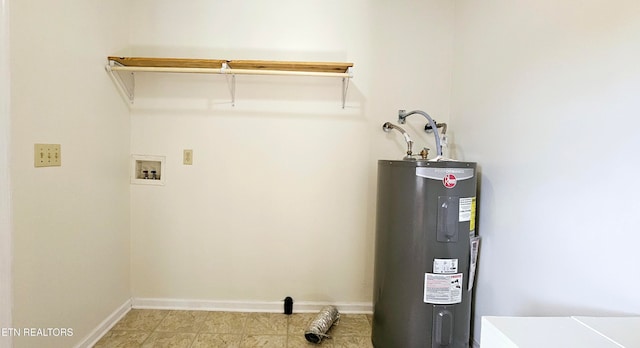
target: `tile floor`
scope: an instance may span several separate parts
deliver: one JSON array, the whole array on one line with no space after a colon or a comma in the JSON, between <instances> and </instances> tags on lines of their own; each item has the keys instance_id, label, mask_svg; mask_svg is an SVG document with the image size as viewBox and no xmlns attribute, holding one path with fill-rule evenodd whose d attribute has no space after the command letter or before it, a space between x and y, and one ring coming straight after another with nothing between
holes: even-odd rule
<instances>
[{"instance_id":1,"label":"tile floor","mask_svg":"<svg viewBox=\"0 0 640 348\"><path fill-rule=\"evenodd\" d=\"M108 332L100 340L94 347L98 348L151 347L191 348L212 347L249 347L282 348L313 347L348 348L373 347L370 340L371 332L371 316L362 314L341 314L340 321L332 326L328 333L332 338L322 340L320 344L311 344L304 339L304 332L310 322L316 317L317 313L308 313L287 315L272 313L251 313L195 311L156 310L133 309Z\"/></svg>"}]
</instances>

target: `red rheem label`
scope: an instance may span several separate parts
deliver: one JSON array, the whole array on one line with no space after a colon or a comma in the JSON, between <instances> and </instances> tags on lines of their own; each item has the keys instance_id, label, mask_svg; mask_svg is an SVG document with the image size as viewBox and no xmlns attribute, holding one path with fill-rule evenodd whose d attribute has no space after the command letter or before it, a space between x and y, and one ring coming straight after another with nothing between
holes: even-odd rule
<instances>
[{"instance_id":1,"label":"red rheem label","mask_svg":"<svg viewBox=\"0 0 640 348\"><path fill-rule=\"evenodd\" d=\"M446 174L443 179L443 185L447 188L451 188L455 187L457 183L457 179L454 174Z\"/></svg>"}]
</instances>

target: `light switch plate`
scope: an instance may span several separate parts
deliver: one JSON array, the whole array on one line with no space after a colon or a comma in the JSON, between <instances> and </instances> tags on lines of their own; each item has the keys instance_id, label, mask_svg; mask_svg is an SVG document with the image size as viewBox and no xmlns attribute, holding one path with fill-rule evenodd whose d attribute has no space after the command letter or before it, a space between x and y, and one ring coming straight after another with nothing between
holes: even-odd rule
<instances>
[{"instance_id":1,"label":"light switch plate","mask_svg":"<svg viewBox=\"0 0 640 348\"><path fill-rule=\"evenodd\" d=\"M34 144L34 167L40 167L61 166L61 144Z\"/></svg>"},{"instance_id":2,"label":"light switch plate","mask_svg":"<svg viewBox=\"0 0 640 348\"><path fill-rule=\"evenodd\" d=\"M186 165L192 165L193 163L193 150L191 149L187 149L183 150L183 164Z\"/></svg>"}]
</instances>

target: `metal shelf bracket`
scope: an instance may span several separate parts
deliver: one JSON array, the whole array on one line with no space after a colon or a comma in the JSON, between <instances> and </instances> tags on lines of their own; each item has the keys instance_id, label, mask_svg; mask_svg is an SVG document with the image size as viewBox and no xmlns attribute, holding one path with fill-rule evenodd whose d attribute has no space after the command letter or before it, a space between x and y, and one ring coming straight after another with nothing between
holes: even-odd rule
<instances>
[{"instance_id":1,"label":"metal shelf bracket","mask_svg":"<svg viewBox=\"0 0 640 348\"><path fill-rule=\"evenodd\" d=\"M108 71L118 87L119 91L128 99L131 104L133 104L135 97L135 79L134 72L130 72L112 69L113 66L123 66L122 64L113 61L109 61L109 64L104 68Z\"/></svg>"},{"instance_id":2,"label":"metal shelf bracket","mask_svg":"<svg viewBox=\"0 0 640 348\"><path fill-rule=\"evenodd\" d=\"M347 70L348 77L343 77L342 80L342 109L345 109L346 99L348 89L349 85L349 80L354 77L353 76L353 67L348 67Z\"/></svg>"},{"instance_id":3,"label":"metal shelf bracket","mask_svg":"<svg viewBox=\"0 0 640 348\"><path fill-rule=\"evenodd\" d=\"M227 63L223 62L220 71L220 73L225 75L225 76L227 83L231 96L231 102L232 106L235 106L236 83L236 75L229 71L229 67Z\"/></svg>"}]
</instances>

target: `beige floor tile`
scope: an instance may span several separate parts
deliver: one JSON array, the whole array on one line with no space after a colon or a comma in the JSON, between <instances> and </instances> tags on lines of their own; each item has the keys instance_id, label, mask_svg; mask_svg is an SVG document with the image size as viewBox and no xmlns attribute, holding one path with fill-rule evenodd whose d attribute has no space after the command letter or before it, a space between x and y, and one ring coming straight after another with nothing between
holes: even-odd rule
<instances>
[{"instance_id":1,"label":"beige floor tile","mask_svg":"<svg viewBox=\"0 0 640 348\"><path fill-rule=\"evenodd\" d=\"M279 313L252 313L189 311L145 310L133 309L104 336L95 346L99 348L175 347L196 348L218 347L231 348L245 347L256 348L286 348L324 347L329 348L371 348L371 315L342 314L340 320L327 333L332 338L324 338L320 344L309 343L304 337L304 333L318 313L297 313L289 316Z\"/></svg>"},{"instance_id":2,"label":"beige floor tile","mask_svg":"<svg viewBox=\"0 0 640 348\"><path fill-rule=\"evenodd\" d=\"M114 326L113 330L130 330L153 331L160 323L170 311L166 310L154 310L132 309Z\"/></svg>"},{"instance_id":3,"label":"beige floor tile","mask_svg":"<svg viewBox=\"0 0 640 348\"><path fill-rule=\"evenodd\" d=\"M203 324L201 332L206 333L231 333L240 334L244 333L244 330L248 315L248 313L230 312L209 312Z\"/></svg>"},{"instance_id":4,"label":"beige floor tile","mask_svg":"<svg viewBox=\"0 0 640 348\"><path fill-rule=\"evenodd\" d=\"M248 317L245 329L245 333L250 334L284 335L287 335L287 315L278 313L250 313Z\"/></svg>"},{"instance_id":5,"label":"beige floor tile","mask_svg":"<svg viewBox=\"0 0 640 348\"><path fill-rule=\"evenodd\" d=\"M335 324L331 328L328 333L331 336L339 337L342 336L364 336L371 337L371 326L365 314L341 314L339 321Z\"/></svg>"},{"instance_id":6,"label":"beige floor tile","mask_svg":"<svg viewBox=\"0 0 640 348\"><path fill-rule=\"evenodd\" d=\"M282 348L287 347L287 335L272 335L252 334L248 334L243 337L240 344L240 348Z\"/></svg>"},{"instance_id":7,"label":"beige floor tile","mask_svg":"<svg viewBox=\"0 0 640 348\"><path fill-rule=\"evenodd\" d=\"M344 336L342 337L335 337L332 348L373 348L370 337L358 336Z\"/></svg>"},{"instance_id":8,"label":"beige floor tile","mask_svg":"<svg viewBox=\"0 0 640 348\"><path fill-rule=\"evenodd\" d=\"M315 344L310 342L305 339L303 335L288 335L287 348L309 348L313 347L318 348L333 348L333 340L330 338L326 338L322 340L319 344Z\"/></svg>"},{"instance_id":9,"label":"beige floor tile","mask_svg":"<svg viewBox=\"0 0 640 348\"><path fill-rule=\"evenodd\" d=\"M370 325L372 325L373 315L371 314L366 314L366 316L368 320Z\"/></svg>"},{"instance_id":10,"label":"beige floor tile","mask_svg":"<svg viewBox=\"0 0 640 348\"><path fill-rule=\"evenodd\" d=\"M309 325L316 317L318 313L296 313L288 316L288 335L298 335L303 336L305 331L309 326Z\"/></svg>"},{"instance_id":11,"label":"beige floor tile","mask_svg":"<svg viewBox=\"0 0 640 348\"><path fill-rule=\"evenodd\" d=\"M196 338L191 347L192 348L239 348L242 335L238 334L214 334L200 333Z\"/></svg>"},{"instance_id":12,"label":"beige floor tile","mask_svg":"<svg viewBox=\"0 0 640 348\"><path fill-rule=\"evenodd\" d=\"M204 311L170 311L166 317L161 322L155 331L169 332L196 333L202 328L204 322L208 315L208 312Z\"/></svg>"},{"instance_id":13,"label":"beige floor tile","mask_svg":"<svg viewBox=\"0 0 640 348\"><path fill-rule=\"evenodd\" d=\"M197 334L193 333L186 333L164 332L153 332L142 345L143 348L188 348L194 340Z\"/></svg>"},{"instance_id":14,"label":"beige floor tile","mask_svg":"<svg viewBox=\"0 0 640 348\"><path fill-rule=\"evenodd\" d=\"M104 335L94 346L94 348L138 348L145 340L150 334L150 332L138 331L116 330L111 330Z\"/></svg>"}]
</instances>

